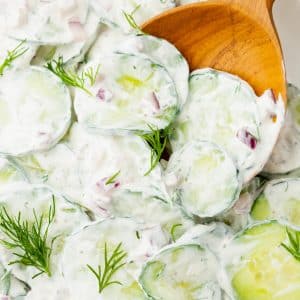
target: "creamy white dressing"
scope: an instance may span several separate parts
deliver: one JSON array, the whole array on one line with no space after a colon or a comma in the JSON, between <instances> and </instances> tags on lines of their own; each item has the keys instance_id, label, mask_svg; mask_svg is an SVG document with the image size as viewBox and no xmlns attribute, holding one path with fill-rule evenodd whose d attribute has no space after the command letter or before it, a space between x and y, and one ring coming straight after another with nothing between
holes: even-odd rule
<instances>
[{"instance_id":1,"label":"creamy white dressing","mask_svg":"<svg viewBox=\"0 0 300 300\"><path fill-rule=\"evenodd\" d=\"M299 267L288 252L280 246L280 242L288 242L284 227L258 227L257 233L250 234L242 230L253 220L256 204L260 203L258 219L277 219L283 224L299 229L299 195L300 184L297 178L272 181L262 190L265 179L252 178L261 171L273 150L271 158L263 171L271 173L284 173L297 169L288 176L299 177L298 165L299 89L289 86L289 101L284 129L280 132L284 118L284 105L280 97L276 102L270 90L258 98L250 86L238 77L212 69L195 70L190 77L187 62L176 48L165 40L143 34L127 22L124 13L130 14L139 25L155 15L176 5L201 1L187 0L26 0L6 1L0 0L0 66L11 51L23 41L22 47L28 50L9 65L0 80L0 201L14 217L20 212L24 218L33 221L33 208L38 214L47 212L55 195L57 211L49 232L49 240L59 234L53 245L51 260L52 276L44 274L32 279L37 270L34 266L8 265L14 257L13 252L0 244L0 297L6 300L83 300L147 300L147 294L161 300L204 300L235 299L238 291L240 300L244 299L243 288L252 280L243 273L235 279L235 274L244 269L256 250L265 260L255 259L251 270L263 275L264 288L277 297L299 298ZM171 143L174 152L169 160L167 156L145 177L155 155L146 141L136 135L136 130L149 131L149 125L162 129L171 124ZM123 284L112 284L99 293L96 276L86 266L103 267L105 242L109 253L120 243L126 254L126 264L110 279ZM82 72L100 68L94 82L85 79L84 84L91 94L67 84L43 67L47 62L61 57L67 71L81 76ZM198 138L217 144L200 154L188 145L199 143ZM246 294L254 292L259 281L249 287ZM144 276L147 269L158 277ZM261 244L269 253L259 253ZM275 250L271 247L275 239L278 243ZM238 200L242 180L245 184ZM273 152L279 132L280 138ZM252 202L260 195L251 209ZM275 285L272 278L279 278Z\"/></svg>"},{"instance_id":2,"label":"creamy white dressing","mask_svg":"<svg viewBox=\"0 0 300 300\"><path fill-rule=\"evenodd\" d=\"M147 20L152 17L162 12L175 6L175 0L151 0L151 2L148 0L91 0L91 4L95 11L102 15L106 19L110 21L119 25L123 30L128 31L132 30L131 26L129 25L124 16L124 12L128 13L133 15L137 23L140 25Z\"/></svg>"},{"instance_id":3,"label":"creamy white dressing","mask_svg":"<svg viewBox=\"0 0 300 300\"><path fill-rule=\"evenodd\" d=\"M286 173L296 169L300 167L300 159L299 155L300 151L300 120L299 116L300 104L300 90L296 87L292 85L288 85L288 101L286 115L283 128L282 129L277 143L268 162L264 168L264 171L268 173Z\"/></svg>"},{"instance_id":4,"label":"creamy white dressing","mask_svg":"<svg viewBox=\"0 0 300 300\"><path fill-rule=\"evenodd\" d=\"M54 220L49 228L48 243L51 243L51 239L57 236L57 237L53 245L51 260L51 267L52 273L57 272L58 264L58 259L64 246L66 236L78 228L90 222L88 216L77 206L68 202L63 198L53 194L48 188L41 186L33 186L26 184L15 185L13 190L0 193L0 205L6 209L8 213L14 216L18 215L19 211L21 214L21 220L33 222L34 218L34 209L38 218L43 215L47 218L50 207L55 205L55 213ZM0 250L1 256L1 260L7 269L12 271L17 277L30 285L35 280L31 278L38 272L35 268L31 267L25 268L19 264L8 265L10 262L16 259L16 256L1 244ZM1 232L1 239L8 238ZM21 254L20 249L15 249L16 253ZM47 274L42 274L40 277L47 278ZM44 224L46 224L46 220L44 218Z\"/></svg>"},{"instance_id":5,"label":"creamy white dressing","mask_svg":"<svg viewBox=\"0 0 300 300\"><path fill-rule=\"evenodd\" d=\"M49 71L45 69L36 67L32 67L22 70L8 73L0 78L0 150L1 153L15 156L25 154L32 151L47 150L60 140L67 130L71 121L71 101L70 94L66 87Z\"/></svg>"},{"instance_id":6,"label":"creamy white dressing","mask_svg":"<svg viewBox=\"0 0 300 300\"><path fill-rule=\"evenodd\" d=\"M68 238L64 252L62 262L62 268L66 284L71 292L72 299L81 299L85 298L92 299L146 299L139 285L135 283L137 279L136 276L139 272L137 271L147 259L167 243L161 231L154 228L143 228L142 224L137 223L130 219L121 218L117 219L108 219L104 221L96 223L84 228ZM112 285L103 291L101 297L97 291L97 281L86 265L89 264L97 269L97 265L103 264L105 242L110 255L115 247L122 242L122 248L127 254L125 261L126 265L116 273L115 280L121 281L122 285Z\"/></svg>"}]
</instances>

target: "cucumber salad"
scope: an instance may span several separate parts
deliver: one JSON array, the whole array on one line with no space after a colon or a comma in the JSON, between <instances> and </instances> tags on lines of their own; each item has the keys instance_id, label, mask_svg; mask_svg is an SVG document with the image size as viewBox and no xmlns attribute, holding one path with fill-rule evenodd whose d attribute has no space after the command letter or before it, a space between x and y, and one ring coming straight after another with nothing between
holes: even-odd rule
<instances>
[{"instance_id":1,"label":"cucumber salad","mask_svg":"<svg viewBox=\"0 0 300 300\"><path fill-rule=\"evenodd\" d=\"M249 84L235 75L208 68L190 71L188 63L179 51L167 41L144 33L139 26L148 19L166 10L193 1L157 0L48 0L0 1L0 300L292 300L300 300L300 89L289 84L287 105L270 90L258 96Z\"/></svg>"}]
</instances>

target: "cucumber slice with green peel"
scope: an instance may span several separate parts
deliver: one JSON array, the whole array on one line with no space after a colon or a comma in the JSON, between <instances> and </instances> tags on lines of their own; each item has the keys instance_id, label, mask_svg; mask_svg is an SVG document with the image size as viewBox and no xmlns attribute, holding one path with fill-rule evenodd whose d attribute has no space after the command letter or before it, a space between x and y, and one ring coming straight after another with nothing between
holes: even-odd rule
<instances>
[{"instance_id":1,"label":"cucumber slice with green peel","mask_svg":"<svg viewBox=\"0 0 300 300\"><path fill-rule=\"evenodd\" d=\"M101 65L100 73L94 85L89 88L94 96L91 96L85 92L78 89L76 91L74 103L75 111L79 122L90 128L95 128L105 130L138 130L148 132L150 131L149 125L156 128L161 129L167 127L174 118L178 110L178 96L174 82L167 71L164 67L141 55L117 54L108 57L104 57L98 61L90 61L85 67L85 71L91 67L94 69ZM107 71L106 75L101 75L101 69Z\"/></svg>"},{"instance_id":2,"label":"cucumber slice with green peel","mask_svg":"<svg viewBox=\"0 0 300 300\"><path fill-rule=\"evenodd\" d=\"M190 76L190 82L189 86L190 90L188 100L182 111L179 115L174 125L175 130L171 138L171 142L173 150L177 150L187 142L197 138L212 141L221 146L233 157L246 182L256 175L263 167L272 151L272 148L275 143L282 124L284 113L284 106L282 101L274 102L274 98L272 94L268 92L258 99L253 90L248 84L239 78L230 74L210 69L201 69L193 72Z\"/></svg>"},{"instance_id":3,"label":"cucumber slice with green peel","mask_svg":"<svg viewBox=\"0 0 300 300\"><path fill-rule=\"evenodd\" d=\"M290 84L289 84L287 89L288 93L288 102L286 110L286 115L283 127L280 133L278 141L268 162L264 168L264 172L272 174L287 173L292 171L300 167L300 155L299 157L300 149L300 89Z\"/></svg>"},{"instance_id":4,"label":"cucumber slice with green peel","mask_svg":"<svg viewBox=\"0 0 300 300\"><path fill-rule=\"evenodd\" d=\"M259 221L276 219L281 223L296 228L300 230L300 178L290 178L286 179L282 178L284 179L279 179L268 182L261 194L257 198L253 204L251 212L251 216L254 221Z\"/></svg>"},{"instance_id":5,"label":"cucumber slice with green peel","mask_svg":"<svg viewBox=\"0 0 300 300\"><path fill-rule=\"evenodd\" d=\"M165 178L165 182L174 201L180 203L188 213L202 217L212 217L221 213L232 206L237 199L241 186L239 175L234 163L227 153L216 145L209 142L196 140L187 144L182 148L171 155L166 171Z\"/></svg>"},{"instance_id":6,"label":"cucumber slice with green peel","mask_svg":"<svg viewBox=\"0 0 300 300\"><path fill-rule=\"evenodd\" d=\"M110 24L102 23L101 26L100 35L91 49L89 53L88 58L92 60L96 60L105 55L109 55L113 52L117 52L131 54L143 54L145 55L158 64L164 66L174 81L178 95L180 109L186 101L188 93L188 87L189 67L185 59L175 46L163 39L144 34L125 34L120 28Z\"/></svg>"},{"instance_id":7,"label":"cucumber slice with green peel","mask_svg":"<svg viewBox=\"0 0 300 300\"><path fill-rule=\"evenodd\" d=\"M42 44L48 44L52 45L69 43L75 40L80 40L84 38L86 34L85 29L89 8L89 1L87 0L63 1L65 0L45 1L33 0L33 1L26 3L22 1L7 6L6 16L9 16L5 25L7 34L12 37L19 40L25 40Z\"/></svg>"},{"instance_id":8,"label":"cucumber slice with green peel","mask_svg":"<svg viewBox=\"0 0 300 300\"><path fill-rule=\"evenodd\" d=\"M226 247L223 254L223 262L234 297L234 299L243 300L296 300L300 298L300 263L282 244L290 246L290 242L287 233L286 228L278 223L274 221L257 224L238 234ZM290 228L289 234L295 234Z\"/></svg>"},{"instance_id":9,"label":"cucumber slice with green peel","mask_svg":"<svg viewBox=\"0 0 300 300\"><path fill-rule=\"evenodd\" d=\"M216 275L218 264L214 255L208 250L197 244L187 244L185 245L173 246L163 250L149 260L144 267L140 276L139 281L145 291L150 298L156 300L177 300L188 299L192 300L209 299L214 300L221 299L221 293L216 280Z\"/></svg>"},{"instance_id":10,"label":"cucumber slice with green peel","mask_svg":"<svg viewBox=\"0 0 300 300\"><path fill-rule=\"evenodd\" d=\"M151 255L161 247L165 245L166 241L161 231L154 230L154 228L145 229L142 225L129 218L117 218L115 219L107 219L101 222L98 222L86 227L69 237L65 245L62 263L62 268L66 284L71 291L72 299L96 299L113 300L117 299L132 300L136 300L147 299L136 279L138 273L142 263ZM108 258L112 255L114 250L120 245L120 250L127 255L121 261L123 266L113 273L109 281L117 281L121 284L112 284L103 288L99 294L96 277L86 265L90 265L93 269L98 270L99 264L103 268L105 253L105 244L106 246Z\"/></svg>"},{"instance_id":11,"label":"cucumber slice with green peel","mask_svg":"<svg viewBox=\"0 0 300 300\"><path fill-rule=\"evenodd\" d=\"M48 236L48 246L53 238L56 237L55 241L53 242L50 260L51 266L50 266L52 274L58 271L58 260L64 245L66 236L78 228L90 222L88 216L82 211L80 207L75 205L56 195L45 186L34 186L26 184L20 184L15 186L14 190L10 191L1 191L0 196L0 206L5 208L9 215L16 217L21 213L21 220L31 222L35 220L34 211L38 219L44 214L45 227L47 222L46 219L49 215L50 207L55 206L54 220L49 227ZM39 272L35 267L18 264L10 265L10 262L16 260L14 253L21 254L20 249L9 249L1 245L0 250L1 259L5 267L9 270L18 278L29 284L33 281L32 277ZM1 239L5 241L10 241L6 235L1 232ZM43 277L48 275L43 274Z\"/></svg>"},{"instance_id":12,"label":"cucumber slice with green peel","mask_svg":"<svg viewBox=\"0 0 300 300\"><path fill-rule=\"evenodd\" d=\"M99 1L95 0L91 0L91 4L94 9L105 18L119 25L122 29L127 31L132 30L131 26L125 18L124 13L125 12L132 15L137 23L140 25L150 18L168 9L175 7L175 0L151 0L151 3L147 0L103 0Z\"/></svg>"},{"instance_id":13,"label":"cucumber slice with green peel","mask_svg":"<svg viewBox=\"0 0 300 300\"><path fill-rule=\"evenodd\" d=\"M31 67L21 71L8 73L1 78L0 99L0 153L14 155L23 155L33 151L47 150L59 141L63 136L69 127L71 120L71 100L69 92L66 86L53 74L49 71L45 69L37 67Z\"/></svg>"}]
</instances>

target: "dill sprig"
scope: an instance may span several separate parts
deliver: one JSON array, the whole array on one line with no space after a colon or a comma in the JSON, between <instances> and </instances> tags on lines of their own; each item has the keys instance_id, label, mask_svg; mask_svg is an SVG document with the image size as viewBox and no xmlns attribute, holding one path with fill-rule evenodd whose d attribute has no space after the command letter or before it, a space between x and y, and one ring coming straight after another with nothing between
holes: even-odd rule
<instances>
[{"instance_id":1,"label":"dill sprig","mask_svg":"<svg viewBox=\"0 0 300 300\"><path fill-rule=\"evenodd\" d=\"M96 270L92 267L89 265L87 265L88 269L94 274L97 279L98 283L98 292L100 293L106 288L111 285L115 284L122 285L122 283L118 281L111 281L113 275L121 268L125 265L124 259L127 255L127 253L121 249L123 243L119 243L117 247L114 250L110 257L108 257L107 245L105 242L104 255L104 267L98 266L97 270Z\"/></svg>"},{"instance_id":2,"label":"dill sprig","mask_svg":"<svg viewBox=\"0 0 300 300\"><path fill-rule=\"evenodd\" d=\"M0 241L3 246L10 250L17 251L12 253L19 259L10 262L9 265L18 264L34 267L40 271L31 278L34 278L44 273L51 277L50 263L50 259L52 251L52 246L55 239L54 237L49 244L47 240L49 228L53 221L56 213L55 202L54 196L52 196L52 204L49 209L47 217L43 215L38 217L35 210L33 210L34 220L35 221L31 222L22 219L20 211L17 216L11 216L3 206L0 210L0 229L7 239L1 239ZM46 226L44 230L44 226Z\"/></svg>"},{"instance_id":3,"label":"dill sprig","mask_svg":"<svg viewBox=\"0 0 300 300\"><path fill-rule=\"evenodd\" d=\"M287 245L283 243L280 244L292 255L293 255L296 260L300 261L300 231L292 231L287 228L286 227L286 232L289 239L289 244L291 245Z\"/></svg>"},{"instance_id":4,"label":"dill sprig","mask_svg":"<svg viewBox=\"0 0 300 300\"><path fill-rule=\"evenodd\" d=\"M116 178L118 177L121 171L120 170L118 171L109 178L107 180L105 183L105 185L107 185L115 183Z\"/></svg>"},{"instance_id":5,"label":"dill sprig","mask_svg":"<svg viewBox=\"0 0 300 300\"><path fill-rule=\"evenodd\" d=\"M141 7L141 5L137 5L134 10L130 13L123 11L123 14L126 20L130 26L131 27L135 30L140 34L144 34L140 27L136 22L134 16L135 12Z\"/></svg>"},{"instance_id":6,"label":"dill sprig","mask_svg":"<svg viewBox=\"0 0 300 300\"><path fill-rule=\"evenodd\" d=\"M148 171L143 175L146 176L157 166L166 147L169 135L170 127L160 130L159 129L154 127L155 126L148 125L150 132L148 133L143 134L137 133L137 135L144 139L148 144L151 148L150 167Z\"/></svg>"},{"instance_id":7,"label":"dill sprig","mask_svg":"<svg viewBox=\"0 0 300 300\"><path fill-rule=\"evenodd\" d=\"M86 87L86 80L89 80L89 82L91 86L95 84L96 78L97 78L100 66L98 65L95 71L91 66L88 70L78 74L73 70L68 70L65 68L65 64L62 57L60 56L57 60L53 60L46 63L45 67L48 69L61 79L66 85L76 87L81 89L91 96L93 96L93 95Z\"/></svg>"},{"instance_id":8,"label":"dill sprig","mask_svg":"<svg viewBox=\"0 0 300 300\"><path fill-rule=\"evenodd\" d=\"M25 40L21 42L12 50L8 50L7 53L7 54L4 60L0 66L0 76L2 76L5 68L10 67L13 61L17 59L17 58L21 56L27 51L28 51L28 48L23 47L23 46L26 41Z\"/></svg>"},{"instance_id":9,"label":"dill sprig","mask_svg":"<svg viewBox=\"0 0 300 300\"><path fill-rule=\"evenodd\" d=\"M174 242L176 241L175 232L177 228L183 226L182 224L174 224L171 228L170 232L173 243Z\"/></svg>"},{"instance_id":10,"label":"dill sprig","mask_svg":"<svg viewBox=\"0 0 300 300\"><path fill-rule=\"evenodd\" d=\"M90 86L93 86L95 84L97 77L99 73L100 65L98 65L95 71L94 68L90 67L83 73L85 77L89 80Z\"/></svg>"}]
</instances>

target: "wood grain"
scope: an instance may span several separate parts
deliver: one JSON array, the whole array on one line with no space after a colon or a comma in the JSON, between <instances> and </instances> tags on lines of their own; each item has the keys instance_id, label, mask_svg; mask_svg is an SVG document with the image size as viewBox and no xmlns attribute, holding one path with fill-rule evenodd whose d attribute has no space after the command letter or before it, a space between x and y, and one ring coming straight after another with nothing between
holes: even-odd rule
<instances>
[{"instance_id":1,"label":"wood grain","mask_svg":"<svg viewBox=\"0 0 300 300\"><path fill-rule=\"evenodd\" d=\"M236 74L251 84L259 96L267 89L272 88L276 96L280 93L286 100L286 84L282 53L276 31L273 24L271 11L274 0L209 0L207 1L178 7L170 10L150 20L141 27L144 32L166 39L175 45L185 57L189 63L191 70L206 67L210 67Z\"/></svg>"}]
</instances>

